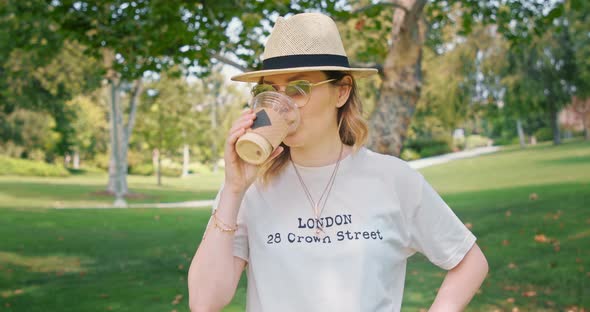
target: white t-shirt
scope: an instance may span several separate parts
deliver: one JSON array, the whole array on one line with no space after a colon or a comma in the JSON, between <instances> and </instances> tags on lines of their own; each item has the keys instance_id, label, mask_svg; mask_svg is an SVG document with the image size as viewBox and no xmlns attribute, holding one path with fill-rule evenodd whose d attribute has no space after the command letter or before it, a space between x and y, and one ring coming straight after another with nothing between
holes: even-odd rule
<instances>
[{"instance_id":1,"label":"white t-shirt","mask_svg":"<svg viewBox=\"0 0 590 312\"><path fill-rule=\"evenodd\" d=\"M238 214L238 227L234 241L234 255L247 261L247 312L352 311L400 311L403 293L407 258L416 252L422 253L434 264L448 271L457 265L477 240L420 174L398 158L373 152L364 147L342 159L335 181L322 215L325 234L315 237L313 210L291 164L265 189L254 183L246 193ZM321 167L297 167L314 200L318 200L332 174L335 164ZM213 208L217 207L218 195Z\"/></svg>"}]
</instances>

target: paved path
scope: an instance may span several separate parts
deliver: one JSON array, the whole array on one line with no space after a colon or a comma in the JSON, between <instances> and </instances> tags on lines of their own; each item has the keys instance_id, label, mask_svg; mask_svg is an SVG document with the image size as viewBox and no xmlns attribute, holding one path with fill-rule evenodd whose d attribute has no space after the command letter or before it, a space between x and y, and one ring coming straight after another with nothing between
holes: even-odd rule
<instances>
[{"instance_id":1,"label":"paved path","mask_svg":"<svg viewBox=\"0 0 590 312\"><path fill-rule=\"evenodd\" d=\"M498 151L501 148L497 146L486 147L478 148L466 151L457 152L411 161L407 162L411 167L417 169L449 162L454 160L468 158L491 153ZM214 201L212 200L201 200L197 201L190 201L170 203L157 203L135 204L128 204L127 207L114 207L113 205L105 204L80 207L79 205L74 207L54 207L57 209L77 209L81 208L86 209L101 209L134 208L206 208L211 207Z\"/></svg>"},{"instance_id":2,"label":"paved path","mask_svg":"<svg viewBox=\"0 0 590 312\"><path fill-rule=\"evenodd\" d=\"M501 148L497 146L491 146L487 147L483 147L470 150L452 153L431 157L410 161L408 163L411 167L417 169L440 164L448 162L454 160L473 157L485 154L493 153L499 150Z\"/></svg>"}]
</instances>

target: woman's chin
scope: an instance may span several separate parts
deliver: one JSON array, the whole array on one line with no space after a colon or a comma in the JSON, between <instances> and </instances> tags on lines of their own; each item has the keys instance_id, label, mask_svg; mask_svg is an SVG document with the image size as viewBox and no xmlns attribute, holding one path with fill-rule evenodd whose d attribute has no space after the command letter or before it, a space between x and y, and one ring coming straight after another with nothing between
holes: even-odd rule
<instances>
[{"instance_id":1,"label":"woman's chin","mask_svg":"<svg viewBox=\"0 0 590 312\"><path fill-rule=\"evenodd\" d=\"M283 143L289 147L296 147L300 145L301 145L301 143L298 137L297 132L294 133L289 135L283 140Z\"/></svg>"}]
</instances>

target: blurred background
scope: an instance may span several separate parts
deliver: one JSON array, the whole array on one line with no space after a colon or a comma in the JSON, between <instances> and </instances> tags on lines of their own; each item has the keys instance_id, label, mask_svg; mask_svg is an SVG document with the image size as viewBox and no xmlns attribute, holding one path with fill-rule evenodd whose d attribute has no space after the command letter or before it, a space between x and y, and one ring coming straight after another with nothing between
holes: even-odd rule
<instances>
[{"instance_id":1,"label":"blurred background","mask_svg":"<svg viewBox=\"0 0 590 312\"><path fill-rule=\"evenodd\" d=\"M490 274L467 310L472 311L587 311L590 307L590 21L590 2L583 0L509 0L279 1L82 1L0 0L0 311L188 311L186 273L210 215L211 203L224 177L223 147L230 125L248 103L250 85L229 81L231 75L261 67L262 47L277 18L303 12L324 12L336 20L352 66L377 68L380 75L358 82L365 116L370 126L369 149L404 159L421 172L475 234L490 263ZM410 259L402 311L427 310L445 274L419 255ZM247 279L244 274L232 303L224 311L244 311Z\"/></svg>"}]
</instances>

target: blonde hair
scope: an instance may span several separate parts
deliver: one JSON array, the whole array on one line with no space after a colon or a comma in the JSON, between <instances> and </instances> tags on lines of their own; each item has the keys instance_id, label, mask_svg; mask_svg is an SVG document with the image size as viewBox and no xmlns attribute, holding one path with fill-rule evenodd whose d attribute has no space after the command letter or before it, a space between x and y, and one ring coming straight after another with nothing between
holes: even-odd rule
<instances>
[{"instance_id":1,"label":"blonde hair","mask_svg":"<svg viewBox=\"0 0 590 312\"><path fill-rule=\"evenodd\" d=\"M358 151L367 141L368 133L368 127L367 123L362 116L362 107L355 80L351 75L345 72L333 71L324 71L328 79L337 79L330 83L337 86L342 85L341 81L345 76L350 76L352 80L352 86L349 97L344 105L338 109L337 115L339 127L339 135L342 142L347 145L352 145L354 152ZM289 162L290 156L290 148L283 143L280 145L285 149L281 154L271 161L264 163L261 167L258 174L262 186L266 186L277 176L284 170Z\"/></svg>"}]
</instances>

